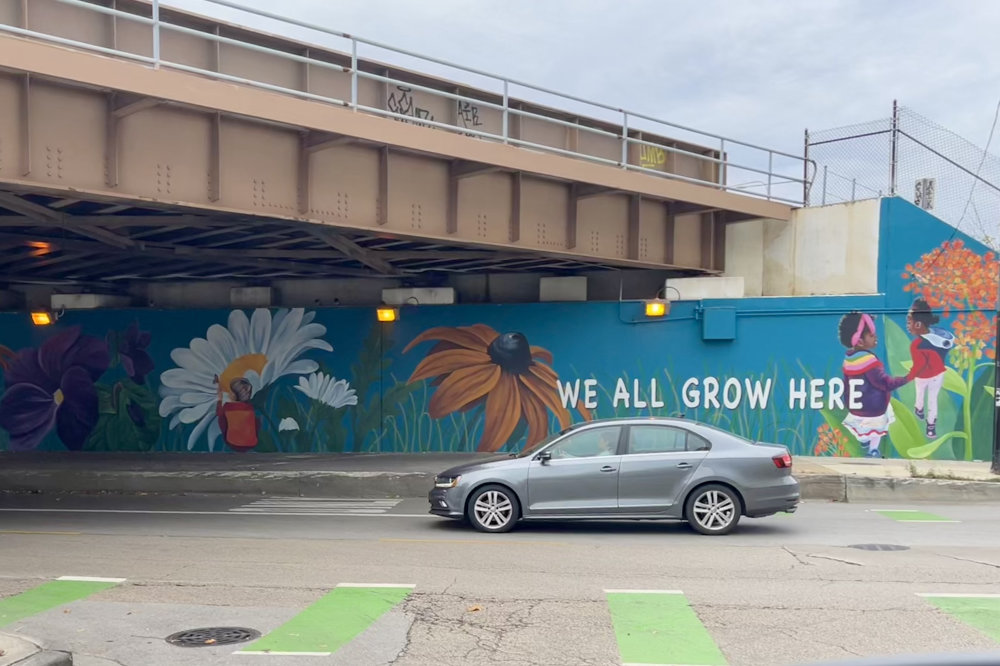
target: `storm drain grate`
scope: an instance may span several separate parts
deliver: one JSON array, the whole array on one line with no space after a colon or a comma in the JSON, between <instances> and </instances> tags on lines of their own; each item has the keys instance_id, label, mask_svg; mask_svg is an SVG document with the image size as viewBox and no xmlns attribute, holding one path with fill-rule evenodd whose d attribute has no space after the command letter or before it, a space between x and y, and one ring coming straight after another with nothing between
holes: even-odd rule
<instances>
[{"instance_id":1,"label":"storm drain grate","mask_svg":"<svg viewBox=\"0 0 1000 666\"><path fill-rule=\"evenodd\" d=\"M848 546L851 548L870 551L900 551L909 550L909 547L901 545L889 544L857 544Z\"/></svg>"},{"instance_id":2,"label":"storm drain grate","mask_svg":"<svg viewBox=\"0 0 1000 666\"><path fill-rule=\"evenodd\" d=\"M186 630L172 634L165 639L170 644L181 647L208 647L246 642L260 637L261 633L253 629L238 627L207 627Z\"/></svg>"}]
</instances>

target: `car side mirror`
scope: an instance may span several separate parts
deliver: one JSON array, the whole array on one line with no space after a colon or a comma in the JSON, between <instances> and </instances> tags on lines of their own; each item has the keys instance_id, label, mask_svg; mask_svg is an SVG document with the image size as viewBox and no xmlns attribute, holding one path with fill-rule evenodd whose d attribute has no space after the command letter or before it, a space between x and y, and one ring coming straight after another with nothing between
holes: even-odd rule
<instances>
[{"instance_id":1,"label":"car side mirror","mask_svg":"<svg viewBox=\"0 0 1000 666\"><path fill-rule=\"evenodd\" d=\"M545 464L551 460L552 456L551 452L547 451L543 451L536 456L536 460L539 460L543 464Z\"/></svg>"}]
</instances>

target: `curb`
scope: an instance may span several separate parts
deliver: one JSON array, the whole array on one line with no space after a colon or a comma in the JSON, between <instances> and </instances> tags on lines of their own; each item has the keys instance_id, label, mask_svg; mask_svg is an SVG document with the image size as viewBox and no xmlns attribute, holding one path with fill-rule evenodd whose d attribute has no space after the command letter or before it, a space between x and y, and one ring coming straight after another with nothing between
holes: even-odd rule
<instances>
[{"instance_id":1,"label":"curb","mask_svg":"<svg viewBox=\"0 0 1000 666\"><path fill-rule=\"evenodd\" d=\"M53 651L43 651L16 663L11 666L73 666L73 659L71 654L65 652Z\"/></svg>"},{"instance_id":2,"label":"curb","mask_svg":"<svg viewBox=\"0 0 1000 666\"><path fill-rule=\"evenodd\" d=\"M7 491L39 493L92 492L123 493L269 495L352 498L425 498L433 483L434 474L429 472L303 471L171 472L82 472L67 470L49 472L8 470L0 471L0 487ZM895 478L803 474L798 476L803 499L844 502L913 501L963 502L974 501L1000 502L1000 483L911 478Z\"/></svg>"},{"instance_id":3,"label":"curb","mask_svg":"<svg viewBox=\"0 0 1000 666\"><path fill-rule=\"evenodd\" d=\"M0 666L72 666L73 662L72 655L68 652L44 650L31 641L16 635L5 633L0 633Z\"/></svg>"},{"instance_id":4,"label":"curb","mask_svg":"<svg viewBox=\"0 0 1000 666\"><path fill-rule=\"evenodd\" d=\"M828 475L802 475L798 477L803 500L823 500L852 503L861 502L900 501L927 502L1000 502L1000 483L994 482L907 478L894 478Z\"/></svg>"},{"instance_id":5,"label":"curb","mask_svg":"<svg viewBox=\"0 0 1000 666\"><path fill-rule=\"evenodd\" d=\"M10 491L40 493L73 492L224 494L243 495L257 495L261 494L312 497L365 498L395 498L426 497L432 485L435 474L422 472L406 473L354 471L325 471L319 472L297 471L213 472L80 472L65 470L50 472L9 470L0 471L0 488Z\"/></svg>"}]
</instances>

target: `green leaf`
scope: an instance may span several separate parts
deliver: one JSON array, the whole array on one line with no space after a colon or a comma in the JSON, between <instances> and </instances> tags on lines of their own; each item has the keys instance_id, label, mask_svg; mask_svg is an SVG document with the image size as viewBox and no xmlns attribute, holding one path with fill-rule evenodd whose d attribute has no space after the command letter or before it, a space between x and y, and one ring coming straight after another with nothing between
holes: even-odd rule
<instances>
[{"instance_id":1,"label":"green leaf","mask_svg":"<svg viewBox=\"0 0 1000 666\"><path fill-rule=\"evenodd\" d=\"M97 389L98 397L98 408L99 414L112 414L116 413L116 408L114 404L111 389L102 384L99 384L94 387Z\"/></svg>"},{"instance_id":2,"label":"green leaf","mask_svg":"<svg viewBox=\"0 0 1000 666\"><path fill-rule=\"evenodd\" d=\"M936 451L941 447L943 443L949 440L956 441L960 439L964 440L965 434L959 431L953 431L945 434L925 445L913 448L909 450L909 458L918 459L922 459L930 457Z\"/></svg>"},{"instance_id":3,"label":"green leaf","mask_svg":"<svg viewBox=\"0 0 1000 666\"><path fill-rule=\"evenodd\" d=\"M884 323L886 350L888 361L886 366L890 374L895 373L906 374L899 369L907 372L913 366L910 351L911 340L905 331L894 321L888 317L883 317Z\"/></svg>"},{"instance_id":4,"label":"green leaf","mask_svg":"<svg viewBox=\"0 0 1000 666\"><path fill-rule=\"evenodd\" d=\"M949 391L963 397L967 397L968 388L965 381L955 369L950 366L946 368L944 379L943 387Z\"/></svg>"},{"instance_id":5,"label":"green leaf","mask_svg":"<svg viewBox=\"0 0 1000 666\"><path fill-rule=\"evenodd\" d=\"M158 413L156 398L147 386L139 385L128 379L117 383L112 389L103 388L106 395L102 397L99 386L99 399L102 409L95 427L84 446L85 450L96 451L152 451L160 437L162 420Z\"/></svg>"},{"instance_id":6,"label":"green leaf","mask_svg":"<svg viewBox=\"0 0 1000 666\"><path fill-rule=\"evenodd\" d=\"M972 427L972 458L979 460L990 460L992 456L994 417L996 406L996 400L995 393L989 391L987 387L996 382L993 371L980 372L973 383L973 390L971 395Z\"/></svg>"},{"instance_id":7,"label":"green leaf","mask_svg":"<svg viewBox=\"0 0 1000 666\"><path fill-rule=\"evenodd\" d=\"M891 443L902 458L911 458L910 450L925 446L926 440L922 425L913 412L905 405L897 399L892 399L891 402L895 417L895 421L889 425L889 434Z\"/></svg>"}]
</instances>

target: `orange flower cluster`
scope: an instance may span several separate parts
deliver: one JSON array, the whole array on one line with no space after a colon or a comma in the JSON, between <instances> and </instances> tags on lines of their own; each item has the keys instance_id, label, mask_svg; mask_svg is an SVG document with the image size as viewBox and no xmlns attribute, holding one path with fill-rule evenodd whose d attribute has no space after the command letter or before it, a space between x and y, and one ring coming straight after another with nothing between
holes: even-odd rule
<instances>
[{"instance_id":1,"label":"orange flower cluster","mask_svg":"<svg viewBox=\"0 0 1000 666\"><path fill-rule=\"evenodd\" d=\"M995 333L996 320L995 316L988 317L981 311L959 314L953 326L955 335L955 350L966 366L978 362L984 355L990 359L995 359L995 348L991 343Z\"/></svg>"},{"instance_id":2,"label":"orange flower cluster","mask_svg":"<svg viewBox=\"0 0 1000 666\"><path fill-rule=\"evenodd\" d=\"M847 449L848 440L846 435L842 431L831 428L829 424L823 424L817 430L817 442L812 453L816 456L834 456L847 457L851 455Z\"/></svg>"},{"instance_id":3,"label":"orange flower cluster","mask_svg":"<svg viewBox=\"0 0 1000 666\"><path fill-rule=\"evenodd\" d=\"M939 248L926 254L915 264L907 265L902 277L913 281L904 288L928 301L932 308L943 310L944 316L949 316L952 309L960 310L977 309L995 309L997 296L997 281L1000 264L995 254L991 252L981 255L966 247L963 241L957 240L945 243Z\"/></svg>"},{"instance_id":4,"label":"orange flower cluster","mask_svg":"<svg viewBox=\"0 0 1000 666\"><path fill-rule=\"evenodd\" d=\"M967 368L984 356L994 358L995 317L986 315L984 311L996 310L1000 262L993 252L981 255L968 248L962 240L946 242L940 247L922 256L916 264L907 265L902 278L912 281L903 288L926 300L932 308L941 310L946 318L954 310L958 312L953 325L956 338L955 350Z\"/></svg>"}]
</instances>

